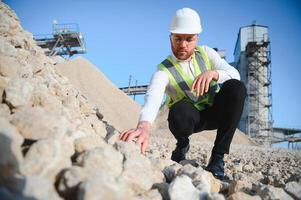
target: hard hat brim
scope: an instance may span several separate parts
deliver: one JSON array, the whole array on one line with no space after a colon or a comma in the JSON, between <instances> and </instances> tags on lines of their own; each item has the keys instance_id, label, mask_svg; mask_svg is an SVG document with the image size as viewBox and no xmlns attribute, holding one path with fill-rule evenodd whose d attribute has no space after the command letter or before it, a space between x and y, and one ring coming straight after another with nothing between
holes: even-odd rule
<instances>
[{"instance_id":1,"label":"hard hat brim","mask_svg":"<svg viewBox=\"0 0 301 200\"><path fill-rule=\"evenodd\" d=\"M175 34L199 34L203 31L200 29L194 30L180 29L170 29L169 32Z\"/></svg>"}]
</instances>

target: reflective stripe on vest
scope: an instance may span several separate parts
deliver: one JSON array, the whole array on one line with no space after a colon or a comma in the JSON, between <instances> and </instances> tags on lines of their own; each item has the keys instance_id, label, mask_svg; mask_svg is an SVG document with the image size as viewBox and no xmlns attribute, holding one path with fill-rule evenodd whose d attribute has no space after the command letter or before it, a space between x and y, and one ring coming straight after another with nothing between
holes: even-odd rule
<instances>
[{"instance_id":1,"label":"reflective stripe on vest","mask_svg":"<svg viewBox=\"0 0 301 200\"><path fill-rule=\"evenodd\" d=\"M216 81L211 81L208 93L198 97L193 94L190 90L189 84L191 86L193 81L184 73L183 74L182 68L178 67L177 63L173 63L170 56L166 59L158 66L160 70L167 72L170 81L170 85L174 88L168 88L177 92L177 96L172 96L172 92L168 94L169 100L167 103L169 107L173 104L186 97L192 102L197 109L202 110L205 108L205 105L212 105L215 95L219 88ZM196 59L197 67L195 63L194 66L196 76L203 72L211 69L211 66L209 60L206 55L201 48L197 47L197 51L195 51L195 56L192 57Z\"/></svg>"}]
</instances>

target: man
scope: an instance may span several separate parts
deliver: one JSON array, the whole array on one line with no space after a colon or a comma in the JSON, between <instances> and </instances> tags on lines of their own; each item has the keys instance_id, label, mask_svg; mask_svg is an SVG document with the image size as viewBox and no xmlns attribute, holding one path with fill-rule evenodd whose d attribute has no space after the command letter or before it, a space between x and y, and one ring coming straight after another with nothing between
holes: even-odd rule
<instances>
[{"instance_id":1,"label":"man","mask_svg":"<svg viewBox=\"0 0 301 200\"><path fill-rule=\"evenodd\" d=\"M223 179L224 175L224 154L228 154L230 146L236 127L241 115L246 94L246 90L244 84L239 81L240 77L238 71L221 58L216 51L206 46L197 47L198 35L202 30L199 16L196 11L189 8L178 9L173 18L169 29L172 54L158 65L158 69L154 74L145 97L145 103L141 111L138 126L134 129L123 131L120 135L120 140L127 141L137 138L136 142L141 148L143 154L149 142L149 136L151 125L155 119L164 96L165 91L167 95L167 105L169 108L169 117L168 115L169 128L177 141L176 147L172 154L171 159L177 162L184 160L189 149L189 136L194 133L204 130L208 130L217 129L217 134L209 163L206 169L211 172L217 179ZM220 88L218 84L223 84Z\"/></svg>"}]
</instances>

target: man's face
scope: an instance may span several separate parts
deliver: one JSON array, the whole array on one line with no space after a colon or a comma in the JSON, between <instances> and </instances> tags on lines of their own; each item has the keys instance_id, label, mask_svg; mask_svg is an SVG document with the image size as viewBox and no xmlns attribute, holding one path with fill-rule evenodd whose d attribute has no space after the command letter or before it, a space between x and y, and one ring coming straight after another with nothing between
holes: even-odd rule
<instances>
[{"instance_id":1,"label":"man's face","mask_svg":"<svg viewBox=\"0 0 301 200\"><path fill-rule=\"evenodd\" d=\"M171 46L173 54L180 60L187 60L194 52L195 47L196 47L198 36L195 34L171 34L170 37Z\"/></svg>"}]
</instances>

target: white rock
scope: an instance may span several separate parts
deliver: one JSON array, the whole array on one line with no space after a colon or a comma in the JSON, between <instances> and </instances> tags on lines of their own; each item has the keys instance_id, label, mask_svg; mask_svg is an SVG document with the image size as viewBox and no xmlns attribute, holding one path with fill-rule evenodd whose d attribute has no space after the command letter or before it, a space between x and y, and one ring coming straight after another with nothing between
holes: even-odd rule
<instances>
[{"instance_id":1,"label":"white rock","mask_svg":"<svg viewBox=\"0 0 301 200\"><path fill-rule=\"evenodd\" d=\"M219 191L221 187L221 182L214 178L214 177L211 173L202 169L201 167L197 168L193 167L193 166L189 164L184 166L178 171L178 175L182 175L183 174L188 176L192 179L194 186L195 186L202 192L208 193L213 192L219 192Z\"/></svg>"},{"instance_id":2,"label":"white rock","mask_svg":"<svg viewBox=\"0 0 301 200\"><path fill-rule=\"evenodd\" d=\"M0 61L1 59L0 66L0 74L3 76L12 78L17 76L19 71L22 66L15 57L9 56L5 56L0 54Z\"/></svg>"},{"instance_id":3,"label":"white rock","mask_svg":"<svg viewBox=\"0 0 301 200\"><path fill-rule=\"evenodd\" d=\"M95 135L90 135L92 136L81 137L77 139L75 139L74 143L75 147L75 151L78 153L81 153L85 151L91 150L97 147L100 147L105 145L105 141L99 136Z\"/></svg>"},{"instance_id":4,"label":"white rock","mask_svg":"<svg viewBox=\"0 0 301 200\"><path fill-rule=\"evenodd\" d=\"M196 175L196 171L198 170L203 171L203 169L202 168L198 168L198 169L191 165L191 164L187 164L185 165L179 169L178 174L178 175L182 175L183 174L189 176L192 180Z\"/></svg>"},{"instance_id":5,"label":"white rock","mask_svg":"<svg viewBox=\"0 0 301 200\"><path fill-rule=\"evenodd\" d=\"M45 83L40 83L43 81L38 78L36 78L32 80L32 84L34 85L34 89L32 94L31 103L34 106L39 106L43 107L46 111L52 112L56 112L58 114L62 114L62 101L54 95L49 93L47 86Z\"/></svg>"},{"instance_id":6,"label":"white rock","mask_svg":"<svg viewBox=\"0 0 301 200\"><path fill-rule=\"evenodd\" d=\"M33 56L35 55L31 55L27 57L27 61L30 66L32 67L33 71L33 73L36 73L42 70L47 61L46 61L44 57L46 57L45 55L41 55L37 56L38 55Z\"/></svg>"},{"instance_id":7,"label":"white rock","mask_svg":"<svg viewBox=\"0 0 301 200\"><path fill-rule=\"evenodd\" d=\"M61 199L56 192L52 183L48 180L41 177L35 176L28 176L30 177L26 177L24 182L25 184L22 193L25 197L42 200L48 200L50 199L57 200Z\"/></svg>"},{"instance_id":8,"label":"white rock","mask_svg":"<svg viewBox=\"0 0 301 200\"><path fill-rule=\"evenodd\" d=\"M30 65L26 64L24 66L23 65L21 69L20 67L19 76L20 77L25 79L29 79L33 78L33 74L32 67Z\"/></svg>"},{"instance_id":9,"label":"white rock","mask_svg":"<svg viewBox=\"0 0 301 200\"><path fill-rule=\"evenodd\" d=\"M6 36L13 36L20 31L21 31L21 28L19 24L19 20L17 18L13 17L6 12L7 13L1 12L0 13L0 21L2 22L0 26L0 34ZM7 8L3 9L0 10L7 10Z\"/></svg>"},{"instance_id":10,"label":"white rock","mask_svg":"<svg viewBox=\"0 0 301 200\"><path fill-rule=\"evenodd\" d=\"M182 167L177 164L173 164L173 165L168 166L163 169L163 171L162 171L165 176L167 182L170 183L175 177L178 171L178 170Z\"/></svg>"},{"instance_id":11,"label":"white rock","mask_svg":"<svg viewBox=\"0 0 301 200\"><path fill-rule=\"evenodd\" d=\"M21 150L21 145L23 142L23 138L18 132L15 127L10 124L5 118L0 117L0 171L0 182L4 179L11 176L16 173L19 172L20 165L22 165L23 158Z\"/></svg>"},{"instance_id":12,"label":"white rock","mask_svg":"<svg viewBox=\"0 0 301 200\"><path fill-rule=\"evenodd\" d=\"M100 147L98 147L88 151L83 154L78 158L77 157L77 162L82 166L88 171L96 171L100 170L105 171L109 174L115 177L119 177L121 173L123 168L122 164L123 160L123 157L121 153L115 150L112 146L107 144L104 144Z\"/></svg>"},{"instance_id":13,"label":"white rock","mask_svg":"<svg viewBox=\"0 0 301 200\"><path fill-rule=\"evenodd\" d=\"M171 200L199 200L200 196L200 191L194 187L193 183L192 185L192 179L185 175L180 175L175 178L170 185L168 192Z\"/></svg>"},{"instance_id":14,"label":"white rock","mask_svg":"<svg viewBox=\"0 0 301 200\"><path fill-rule=\"evenodd\" d=\"M290 182L286 184L285 187L285 191L292 195L293 197L297 199L301 199L301 183L295 182Z\"/></svg>"},{"instance_id":15,"label":"white rock","mask_svg":"<svg viewBox=\"0 0 301 200\"><path fill-rule=\"evenodd\" d=\"M29 105L29 101L32 95L33 89L33 87L29 81L25 79L21 78L12 78L8 83L5 89L5 101L12 105L14 107L18 107L22 106Z\"/></svg>"},{"instance_id":16,"label":"white rock","mask_svg":"<svg viewBox=\"0 0 301 200\"><path fill-rule=\"evenodd\" d=\"M121 177L126 181L134 191L134 192L138 194L146 191L149 190L154 182L152 170L150 163L151 162L147 159L142 157L138 157L134 155L135 156L129 157L131 158L126 157L124 164L124 170Z\"/></svg>"},{"instance_id":17,"label":"white rock","mask_svg":"<svg viewBox=\"0 0 301 200\"><path fill-rule=\"evenodd\" d=\"M77 166L72 166L72 167L63 172L63 173L59 178L57 188L61 196L62 196L66 199L76 199L77 197L77 193L79 184L87 179L88 175L88 174L84 168Z\"/></svg>"},{"instance_id":18,"label":"white rock","mask_svg":"<svg viewBox=\"0 0 301 200\"><path fill-rule=\"evenodd\" d=\"M62 138L66 133L68 127L68 123L66 118L51 112L47 112L44 108L37 106L39 107L25 107L16 111L12 116L12 122L17 128L23 136L24 138L29 139L35 140L49 138Z\"/></svg>"},{"instance_id":19,"label":"white rock","mask_svg":"<svg viewBox=\"0 0 301 200\"><path fill-rule=\"evenodd\" d=\"M17 55L17 51L14 46L9 43L6 38L0 35L0 54L9 56L13 56Z\"/></svg>"},{"instance_id":20,"label":"white rock","mask_svg":"<svg viewBox=\"0 0 301 200\"><path fill-rule=\"evenodd\" d=\"M71 167L71 161L70 157L74 152L72 143L63 139L59 140L51 139L43 139L45 140L40 140L33 144L30 148L26 155L22 166L21 167L21 173L27 176L30 175L34 175L44 177L54 182L56 176L62 169Z\"/></svg>"},{"instance_id":21,"label":"white rock","mask_svg":"<svg viewBox=\"0 0 301 200\"><path fill-rule=\"evenodd\" d=\"M93 115L90 114L87 118L88 119L86 119L89 124L90 122L90 125L93 129L97 135L101 136L102 138L106 138L105 137L107 133L105 124L101 121L99 120L95 114Z\"/></svg>"},{"instance_id":22,"label":"white rock","mask_svg":"<svg viewBox=\"0 0 301 200\"><path fill-rule=\"evenodd\" d=\"M123 167L124 169L121 176L130 186L134 191L136 194L140 194L148 190L152 187L152 185L154 182L154 178L152 172L152 167L149 159L148 159L140 153L139 146L131 142L125 143L127 142L118 141L116 144L116 148L123 154L125 158Z\"/></svg>"},{"instance_id":23,"label":"white rock","mask_svg":"<svg viewBox=\"0 0 301 200\"><path fill-rule=\"evenodd\" d=\"M111 176L105 172L100 172L100 171L91 175L87 180L80 184L78 198L80 200L109 200L107 199L114 200L125 200L123 199L129 200L133 199L131 191L128 188L122 181L120 181L112 176Z\"/></svg>"}]
</instances>

